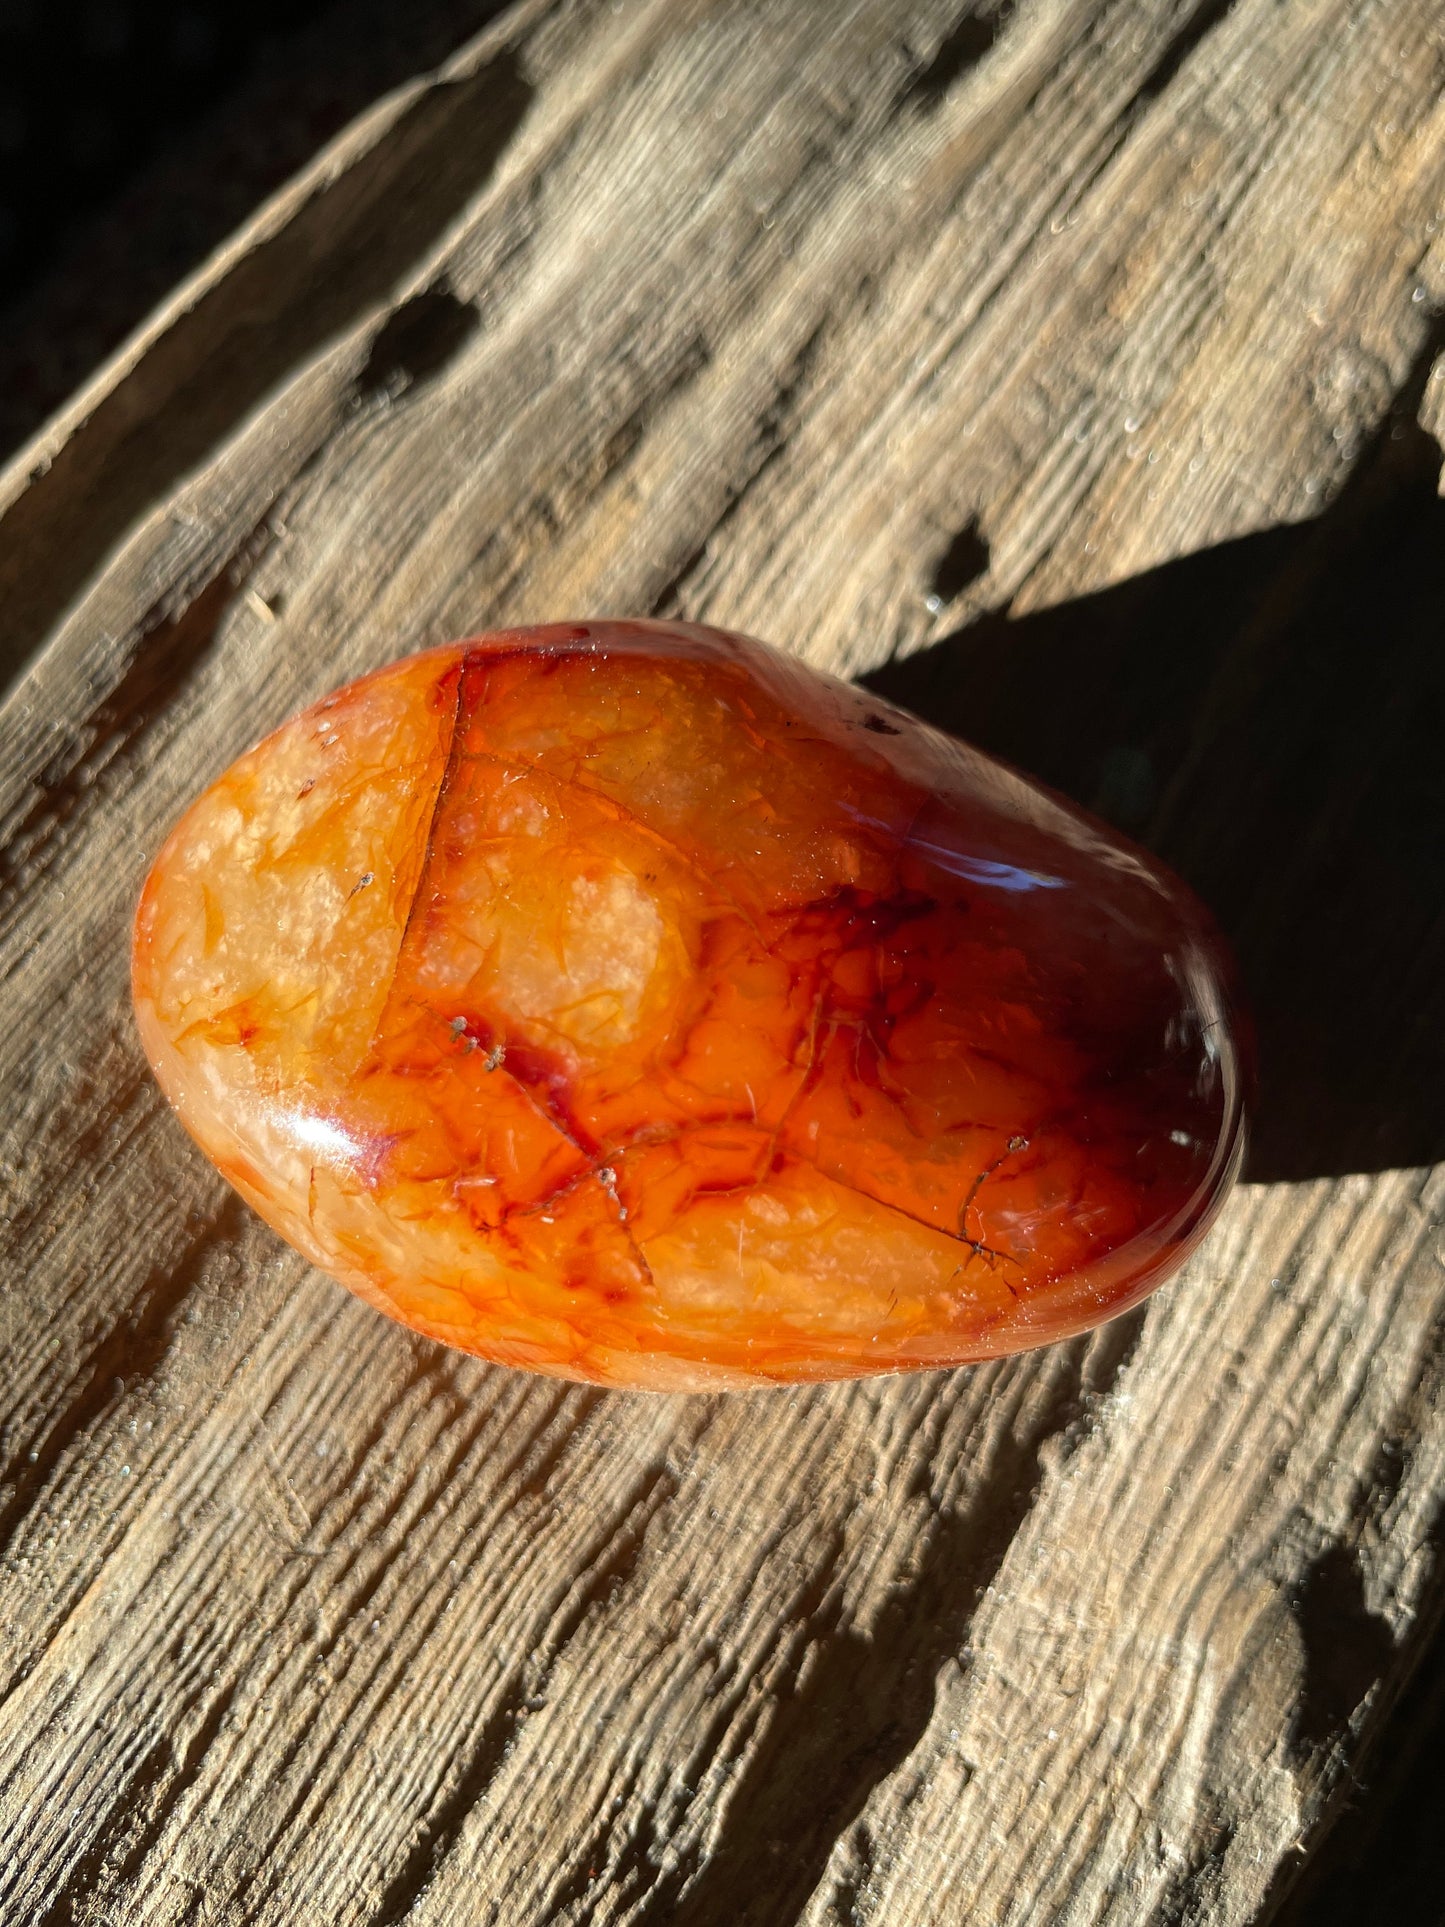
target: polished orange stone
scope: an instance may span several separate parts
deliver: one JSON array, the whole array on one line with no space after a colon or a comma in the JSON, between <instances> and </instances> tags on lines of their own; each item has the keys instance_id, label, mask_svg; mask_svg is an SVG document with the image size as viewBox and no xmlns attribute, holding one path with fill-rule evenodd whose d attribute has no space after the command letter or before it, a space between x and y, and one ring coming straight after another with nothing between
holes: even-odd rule
<instances>
[{"instance_id":1,"label":"polished orange stone","mask_svg":"<svg viewBox=\"0 0 1445 1927\"><path fill-rule=\"evenodd\" d=\"M1076 1332L1133 1304L1196 1244L1236 1171L1242 1150L1241 1072L1220 939L1187 890L1149 858L1008 769L862 692L743 638L683 625L602 622L505 631L387 666L297 716L233 766L183 817L149 875L136 919L132 976L141 1036L157 1077L191 1134L260 1214L314 1262L414 1329L504 1363L607 1384L682 1389L839 1377L977 1360Z\"/></svg>"}]
</instances>

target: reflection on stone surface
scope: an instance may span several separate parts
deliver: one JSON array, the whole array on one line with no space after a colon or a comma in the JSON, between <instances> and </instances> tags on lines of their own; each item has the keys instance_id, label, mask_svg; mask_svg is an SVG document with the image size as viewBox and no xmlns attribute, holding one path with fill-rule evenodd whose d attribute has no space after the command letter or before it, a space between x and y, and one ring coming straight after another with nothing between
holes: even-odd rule
<instances>
[{"instance_id":1,"label":"reflection on stone surface","mask_svg":"<svg viewBox=\"0 0 1445 1927\"><path fill-rule=\"evenodd\" d=\"M141 1033L157 1075L193 1136L265 1218L317 1263L409 1326L506 1363L619 1385L677 1388L835 1377L965 1361L1040 1343L1119 1312L1171 1271L1201 1235L1240 1159L1242 1081L1222 946L1198 904L1153 861L1007 769L868 695L745 640L687 626L607 622L505 632L402 662L337 692L244 756L185 816L151 872L137 917L133 974Z\"/></svg>"}]
</instances>

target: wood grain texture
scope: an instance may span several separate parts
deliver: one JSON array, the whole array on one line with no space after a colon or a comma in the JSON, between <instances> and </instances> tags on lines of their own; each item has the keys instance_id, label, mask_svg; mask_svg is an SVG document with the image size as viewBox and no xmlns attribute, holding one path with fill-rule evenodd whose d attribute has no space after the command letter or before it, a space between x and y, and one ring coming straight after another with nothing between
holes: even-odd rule
<instances>
[{"instance_id":1,"label":"wood grain texture","mask_svg":"<svg viewBox=\"0 0 1445 1927\"><path fill-rule=\"evenodd\" d=\"M1262 1921L1316 1845L1439 1614L1445 1473L1440 782L1445 158L1445 30L1429 0L1027 0L996 13L941 0L523 0L451 64L379 104L178 294L0 480L0 593L8 674L0 790L5 1400L0 1448L0 1915L29 1923L830 1923ZM145 1074L127 1012L125 931L148 856L194 789L298 704L375 662L500 621L656 610L760 632L1016 757L1155 844L1213 901L1238 941L1259 1012L1264 1082L1253 1176L1181 1279L1094 1338L977 1370L741 1399L606 1395L492 1370L391 1327L278 1246L192 1151Z\"/></svg>"}]
</instances>

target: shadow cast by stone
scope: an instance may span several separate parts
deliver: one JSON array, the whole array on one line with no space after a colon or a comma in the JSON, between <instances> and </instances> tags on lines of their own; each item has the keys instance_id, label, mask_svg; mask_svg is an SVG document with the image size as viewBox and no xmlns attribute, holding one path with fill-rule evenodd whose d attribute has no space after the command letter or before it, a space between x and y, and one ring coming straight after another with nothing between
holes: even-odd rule
<instances>
[{"instance_id":1,"label":"shadow cast by stone","mask_svg":"<svg viewBox=\"0 0 1445 1927\"><path fill-rule=\"evenodd\" d=\"M1030 771L1155 849L1201 893L1235 944L1258 1027L1261 1087L1248 1174L1258 1180L1299 1179L1431 1162L1445 1154L1445 663L1445 503L1438 494L1442 451L1416 420L1423 389L1445 333L1437 322L1388 416L1358 458L1342 491L1320 519L1227 542L1058 607L1016 618L994 613L866 680L876 692Z\"/></svg>"}]
</instances>

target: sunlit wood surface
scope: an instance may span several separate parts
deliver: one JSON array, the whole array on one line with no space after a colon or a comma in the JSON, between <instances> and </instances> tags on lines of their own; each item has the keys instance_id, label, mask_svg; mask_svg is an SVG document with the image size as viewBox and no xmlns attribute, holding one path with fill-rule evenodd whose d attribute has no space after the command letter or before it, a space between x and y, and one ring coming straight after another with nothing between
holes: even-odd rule
<instances>
[{"instance_id":1,"label":"sunlit wood surface","mask_svg":"<svg viewBox=\"0 0 1445 1927\"><path fill-rule=\"evenodd\" d=\"M952 0L525 0L438 72L380 102L177 294L0 479L0 913L4 1394L0 1394L0 1918L22 1923L836 1926L1265 1920L1316 1848L1439 1613L1438 1521L1445 1476L1440 774L1445 160L1441 14L1426 0L1038 0L967 14ZM148 857L194 790L300 703L381 660L501 621L669 611L763 635L994 747L1138 834L1185 871L1235 936L1258 1011L1263 1088L1250 1178L1182 1278L1094 1338L981 1369L742 1398L603 1394L490 1369L391 1326L279 1245L191 1148L145 1073L128 1010L126 929Z\"/></svg>"}]
</instances>

